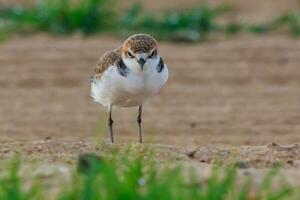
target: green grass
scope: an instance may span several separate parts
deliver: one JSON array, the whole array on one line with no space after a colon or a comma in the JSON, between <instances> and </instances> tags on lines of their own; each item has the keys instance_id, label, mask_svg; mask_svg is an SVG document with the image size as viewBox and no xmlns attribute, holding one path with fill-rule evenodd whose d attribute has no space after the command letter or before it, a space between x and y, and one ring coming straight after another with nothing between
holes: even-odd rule
<instances>
[{"instance_id":1,"label":"green grass","mask_svg":"<svg viewBox=\"0 0 300 200\"><path fill-rule=\"evenodd\" d=\"M46 183L47 179L39 179L33 176L31 181L25 181L19 173L21 165L20 159L14 159L6 174L2 171L0 178L0 200L39 200L48 199L63 200L115 200L120 199L124 200L128 199L149 200L157 199L172 200L234 200L282 200L299 199L295 189L284 184L275 190L272 186L273 179L277 176L277 170L271 170L269 174L264 178L262 185L258 187L258 191L251 192L252 185L250 177L243 182L237 183L237 174L235 169L231 167L224 169L219 167L215 167L208 179L201 181L197 178L199 174L191 167L184 167L179 164L161 163L155 160L154 155L145 149L141 148L138 153L134 153L129 149L127 153L122 154L117 150L113 150L109 156L100 157L93 154L87 154L80 156L77 167L74 171L71 183L67 184L63 184L64 180L55 186ZM49 192L55 187L58 191L55 196Z\"/></svg>"},{"instance_id":2,"label":"green grass","mask_svg":"<svg viewBox=\"0 0 300 200\"><path fill-rule=\"evenodd\" d=\"M295 12L291 12L281 16L276 19L272 24L274 28L275 29L286 28L295 36L300 36L300 10L299 10Z\"/></svg>"},{"instance_id":3,"label":"green grass","mask_svg":"<svg viewBox=\"0 0 300 200\"><path fill-rule=\"evenodd\" d=\"M112 0L80 0L76 1L64 0L46 0L42 1L38 1L30 8L19 5L0 9L0 17L2 22L6 24L3 31L31 32L38 31L42 31L57 34L66 34L78 31L86 34L90 34L95 32L102 31L110 27L114 24L114 20L115 14L113 10L113 6Z\"/></svg>"},{"instance_id":4,"label":"green grass","mask_svg":"<svg viewBox=\"0 0 300 200\"><path fill-rule=\"evenodd\" d=\"M4 39L9 35L15 33L19 33L23 34L37 32L47 32L60 35L78 33L85 35L96 33L103 33L115 34L123 36L138 32L148 32L160 39L188 41L206 40L211 33L234 34L244 31L260 34L283 29L288 31L296 36L300 36L300 11L281 15L275 19L261 24L242 23L237 21L233 21L225 23L218 23L218 20L231 10L230 6L224 5L213 7L206 4L202 4L193 8L181 10L172 10L154 13L144 9L138 4L133 5L129 10L123 11L118 11L115 6L118 0L41 0L28 7L18 5L0 8L0 40Z\"/></svg>"},{"instance_id":5,"label":"green grass","mask_svg":"<svg viewBox=\"0 0 300 200\"><path fill-rule=\"evenodd\" d=\"M0 9L0 33L4 34L13 33L49 32L55 34L68 34L78 32L86 35L99 32L117 33L123 35L138 32L148 32L162 39L195 40L204 39L208 33L218 30L218 26L215 22L216 18L228 10L228 6L222 6L214 8L208 6L204 4L196 8L180 11L174 10L159 14L154 17L153 13L145 10L138 4L135 4L130 10L119 13L113 6L117 0L45 0L37 1L32 7L26 7L19 5Z\"/></svg>"},{"instance_id":6,"label":"green grass","mask_svg":"<svg viewBox=\"0 0 300 200\"><path fill-rule=\"evenodd\" d=\"M124 30L131 30L131 32L137 31L140 32L147 32L157 36L162 39L177 40L186 40L193 41L202 40L206 38L209 33L216 32L220 31L220 25L216 23L216 19L223 14L231 9L225 5L217 7L211 7L205 4L194 8L183 10L173 10L162 13L155 16L154 14L148 11L143 9L139 4L135 4L127 13L125 13L121 19L121 23Z\"/></svg>"}]
</instances>

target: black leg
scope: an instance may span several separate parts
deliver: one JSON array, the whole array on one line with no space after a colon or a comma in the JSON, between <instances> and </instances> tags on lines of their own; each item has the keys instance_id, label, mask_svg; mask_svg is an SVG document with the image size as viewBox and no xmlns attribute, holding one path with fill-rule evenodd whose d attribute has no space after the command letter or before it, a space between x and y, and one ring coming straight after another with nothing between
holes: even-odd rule
<instances>
[{"instance_id":1,"label":"black leg","mask_svg":"<svg viewBox=\"0 0 300 200\"><path fill-rule=\"evenodd\" d=\"M141 144L142 142L143 139L142 138L142 130L141 126L142 118L141 120L142 116L141 118L142 114L142 105L140 105L139 108L138 112L137 121L139 129L140 138L139 142L140 141Z\"/></svg>"},{"instance_id":2,"label":"black leg","mask_svg":"<svg viewBox=\"0 0 300 200\"><path fill-rule=\"evenodd\" d=\"M109 112L107 120L108 125L109 129L110 136L112 144L113 143L114 143L113 133L112 124L113 126L113 121L111 116L112 112L112 106L109 106Z\"/></svg>"}]
</instances>

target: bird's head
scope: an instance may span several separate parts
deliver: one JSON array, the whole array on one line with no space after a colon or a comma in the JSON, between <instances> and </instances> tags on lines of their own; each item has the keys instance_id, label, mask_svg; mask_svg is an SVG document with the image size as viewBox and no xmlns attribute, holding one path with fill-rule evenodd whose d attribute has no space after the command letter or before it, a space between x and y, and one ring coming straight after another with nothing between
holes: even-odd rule
<instances>
[{"instance_id":1,"label":"bird's head","mask_svg":"<svg viewBox=\"0 0 300 200\"><path fill-rule=\"evenodd\" d=\"M136 34L131 36L124 42L122 50L122 57L124 62L126 66L134 71L139 72L143 72L141 71L147 70L152 66L156 66L159 62L159 58L157 44L156 40L151 36L147 34Z\"/></svg>"}]
</instances>

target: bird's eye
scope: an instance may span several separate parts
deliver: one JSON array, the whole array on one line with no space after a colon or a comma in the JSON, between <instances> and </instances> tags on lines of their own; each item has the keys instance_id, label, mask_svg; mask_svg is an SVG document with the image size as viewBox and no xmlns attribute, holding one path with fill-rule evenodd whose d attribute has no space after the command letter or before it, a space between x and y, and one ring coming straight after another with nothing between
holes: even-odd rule
<instances>
[{"instance_id":1,"label":"bird's eye","mask_svg":"<svg viewBox=\"0 0 300 200\"><path fill-rule=\"evenodd\" d=\"M128 51L127 53L128 57L133 58L134 58L134 55Z\"/></svg>"},{"instance_id":2,"label":"bird's eye","mask_svg":"<svg viewBox=\"0 0 300 200\"><path fill-rule=\"evenodd\" d=\"M152 58L156 56L157 52L155 51L153 51L149 57L150 58Z\"/></svg>"}]
</instances>

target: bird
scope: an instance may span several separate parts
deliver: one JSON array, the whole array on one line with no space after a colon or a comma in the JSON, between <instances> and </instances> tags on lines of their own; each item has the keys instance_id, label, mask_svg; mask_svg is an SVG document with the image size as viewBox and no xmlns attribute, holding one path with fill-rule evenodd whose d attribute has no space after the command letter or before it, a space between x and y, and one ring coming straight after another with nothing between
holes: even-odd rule
<instances>
[{"instance_id":1,"label":"bird","mask_svg":"<svg viewBox=\"0 0 300 200\"><path fill-rule=\"evenodd\" d=\"M163 59L160 55L158 49L158 42L151 35L144 33L138 33L127 38L122 45L115 49L107 52L103 54L95 68L93 75L91 78L91 96L97 104L98 103L107 108L108 112L107 120L107 124L109 131L111 143L114 143L113 126L112 111L113 107L138 107L137 120L139 135L139 142L143 143L142 122L142 115L143 105L147 99L157 94L167 82L169 74L168 68Z\"/></svg>"}]
</instances>

